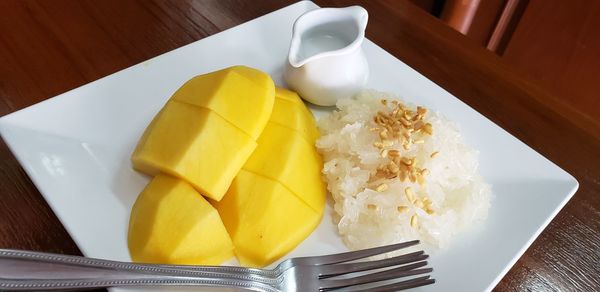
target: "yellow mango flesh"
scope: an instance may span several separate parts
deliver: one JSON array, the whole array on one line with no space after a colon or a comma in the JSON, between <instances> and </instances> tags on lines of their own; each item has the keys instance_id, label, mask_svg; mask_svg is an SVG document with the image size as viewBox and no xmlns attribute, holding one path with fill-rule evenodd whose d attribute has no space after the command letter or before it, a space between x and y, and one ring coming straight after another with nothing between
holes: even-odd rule
<instances>
[{"instance_id":1,"label":"yellow mango flesh","mask_svg":"<svg viewBox=\"0 0 600 292\"><path fill-rule=\"evenodd\" d=\"M132 156L133 167L137 170L152 175L163 172L186 180L205 195L215 200L220 200L231 182L255 148L257 139L264 128L271 114L274 101L274 84L268 75L255 69L242 66L236 66L195 77L178 89L161 111L146 129Z\"/></svg>"},{"instance_id":2,"label":"yellow mango flesh","mask_svg":"<svg viewBox=\"0 0 600 292\"><path fill-rule=\"evenodd\" d=\"M259 267L267 265L289 252L311 233L320 221L325 203L325 186L321 179L322 161L315 148L314 141L318 135L313 117L296 95L287 93L283 96L278 88L272 116L258 140L258 146L236 177L223 199L215 204L234 243L236 256L242 265Z\"/></svg>"},{"instance_id":3,"label":"yellow mango flesh","mask_svg":"<svg viewBox=\"0 0 600 292\"><path fill-rule=\"evenodd\" d=\"M308 236L319 223L323 212L317 212L308 206L282 185L275 181L247 171L241 170L232 184L226 196L216 204L225 225L233 241L235 248L235 253L240 263L245 266L258 267L266 266L289 252Z\"/></svg>"},{"instance_id":4,"label":"yellow mango flesh","mask_svg":"<svg viewBox=\"0 0 600 292\"><path fill-rule=\"evenodd\" d=\"M314 144L310 144L295 131L275 123L268 123L258 141L258 146L243 167L243 169L256 173L279 182L289 189L308 205L315 210L321 210L325 202L325 186L321 179L322 159L316 151Z\"/></svg>"},{"instance_id":5,"label":"yellow mango flesh","mask_svg":"<svg viewBox=\"0 0 600 292\"><path fill-rule=\"evenodd\" d=\"M175 101L170 101L155 118L140 140L137 147L132 156L133 167L137 170L152 175L162 172L184 179L190 183L205 195L219 201L225 193L232 180L256 147L256 142L249 136L210 110Z\"/></svg>"},{"instance_id":6,"label":"yellow mango flesh","mask_svg":"<svg viewBox=\"0 0 600 292\"><path fill-rule=\"evenodd\" d=\"M290 128L300 133L312 146L320 135L318 131L314 117L300 98L297 93L281 88L276 88L275 94L276 98L275 101L277 110L273 110L272 114L269 120L270 123L276 123Z\"/></svg>"},{"instance_id":7,"label":"yellow mango flesh","mask_svg":"<svg viewBox=\"0 0 600 292\"><path fill-rule=\"evenodd\" d=\"M133 261L149 263L209 265L217 265L233 256L233 245L217 211L190 185L183 180L165 175L157 175L139 195L132 209L129 225L128 244Z\"/></svg>"},{"instance_id":8,"label":"yellow mango flesh","mask_svg":"<svg viewBox=\"0 0 600 292\"><path fill-rule=\"evenodd\" d=\"M273 108L275 86L269 75L258 70L243 66L235 66L229 68L194 77L175 92L171 99L193 105L210 109L249 135L256 140L262 131L270 116Z\"/></svg>"}]
</instances>

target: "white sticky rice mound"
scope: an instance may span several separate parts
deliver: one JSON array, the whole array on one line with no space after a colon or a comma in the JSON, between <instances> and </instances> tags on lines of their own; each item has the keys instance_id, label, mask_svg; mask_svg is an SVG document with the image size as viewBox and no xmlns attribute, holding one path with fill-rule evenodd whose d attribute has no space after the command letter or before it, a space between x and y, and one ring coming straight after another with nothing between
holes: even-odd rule
<instances>
[{"instance_id":1,"label":"white sticky rice mound","mask_svg":"<svg viewBox=\"0 0 600 292\"><path fill-rule=\"evenodd\" d=\"M465 144L456 125L430 109L423 120L433 125L433 134L426 139L424 144L414 144L408 152L401 147L391 146L400 151L402 157L415 156L421 167L426 168L430 171L423 186L409 181L402 182L398 179L384 179L389 188L381 193L374 190L373 182L369 183L370 176L376 173L378 166L386 163L387 158L383 158L373 143L379 140L378 132L371 129L377 126L373 120L378 111L390 111L381 103L381 99L397 99L390 94L373 91L365 91L353 98L341 100L337 103L338 110L319 120L318 125L322 135L316 145L324 160L323 174L329 191L332 195L335 202L334 207L339 232L347 246L352 249L360 249L418 239L435 247L447 248L454 236L466 228L486 218L490 207L491 189L478 172L478 152ZM419 198L429 197L434 212L430 214L415 206L407 199L404 191L406 187L411 187ZM417 226L412 228L410 221L413 215L417 216ZM409 206L409 211L399 212L397 206ZM429 157L435 151L440 152L433 158ZM410 109L415 110L415 106L405 103Z\"/></svg>"}]
</instances>

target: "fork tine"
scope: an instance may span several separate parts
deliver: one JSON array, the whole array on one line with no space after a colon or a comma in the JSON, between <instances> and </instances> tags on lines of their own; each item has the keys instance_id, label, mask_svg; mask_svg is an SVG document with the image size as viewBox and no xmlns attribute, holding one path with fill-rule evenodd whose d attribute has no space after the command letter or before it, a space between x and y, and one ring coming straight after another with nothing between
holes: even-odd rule
<instances>
[{"instance_id":1,"label":"fork tine","mask_svg":"<svg viewBox=\"0 0 600 292\"><path fill-rule=\"evenodd\" d=\"M301 264L308 265L324 265L333 264L351 261L385 253L390 252L412 246L419 244L419 240L410 241L401 243L378 247L372 248L349 252L328 255L294 258L294 264L297 265Z\"/></svg>"},{"instance_id":2,"label":"fork tine","mask_svg":"<svg viewBox=\"0 0 600 292\"><path fill-rule=\"evenodd\" d=\"M318 278L323 279L333 277L341 274L345 274L369 270L382 268L396 266L409 263L422 261L428 258L430 256L425 255L423 251L419 251L395 257L380 260L351 263L346 263L331 265L327 265L319 267L320 273Z\"/></svg>"},{"instance_id":3,"label":"fork tine","mask_svg":"<svg viewBox=\"0 0 600 292\"><path fill-rule=\"evenodd\" d=\"M325 279L319 280L320 291L328 291L332 289L342 288L357 285L387 280L433 272L433 268L415 269L427 265L426 261L416 263L396 268L374 273L345 279Z\"/></svg>"},{"instance_id":4,"label":"fork tine","mask_svg":"<svg viewBox=\"0 0 600 292\"><path fill-rule=\"evenodd\" d=\"M418 287L428 285L435 283L435 279L430 279L430 275L403 281L385 285L361 289L351 290L353 292L379 292L394 291L398 291Z\"/></svg>"},{"instance_id":5,"label":"fork tine","mask_svg":"<svg viewBox=\"0 0 600 292\"><path fill-rule=\"evenodd\" d=\"M390 284L371 288L367 291L373 292L396 291L398 291L418 287L428 285L435 283L435 279L430 279L430 276L422 277Z\"/></svg>"}]
</instances>

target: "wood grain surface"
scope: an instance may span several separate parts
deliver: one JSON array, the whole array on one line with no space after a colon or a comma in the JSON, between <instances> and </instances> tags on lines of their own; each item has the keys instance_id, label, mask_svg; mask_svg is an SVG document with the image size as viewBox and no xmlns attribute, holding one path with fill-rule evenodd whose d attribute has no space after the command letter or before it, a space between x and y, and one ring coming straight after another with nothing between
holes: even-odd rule
<instances>
[{"instance_id":1,"label":"wood grain surface","mask_svg":"<svg viewBox=\"0 0 600 292\"><path fill-rule=\"evenodd\" d=\"M555 93L557 98L565 100L585 114L596 119L600 119L600 16L600 1L579 0L567 1L555 1L531 0L528 4L503 55L503 59L532 80Z\"/></svg>"},{"instance_id":2,"label":"wood grain surface","mask_svg":"<svg viewBox=\"0 0 600 292\"><path fill-rule=\"evenodd\" d=\"M324 1L316 1L320 6L345 6L356 3L364 6L370 13L367 37L450 92L575 176L580 183L579 191L498 285L495 291L597 291L600 286L600 134L598 107L593 115L583 115L573 107L530 83L496 56L406 1ZM266 0L247 1L85 0L0 0L0 115L10 113L166 52L288 5L293 1ZM0 146L0 248L14 248L73 254L79 254L78 249L3 142ZM507 161L514 164L518 168L518 161Z\"/></svg>"}]
</instances>

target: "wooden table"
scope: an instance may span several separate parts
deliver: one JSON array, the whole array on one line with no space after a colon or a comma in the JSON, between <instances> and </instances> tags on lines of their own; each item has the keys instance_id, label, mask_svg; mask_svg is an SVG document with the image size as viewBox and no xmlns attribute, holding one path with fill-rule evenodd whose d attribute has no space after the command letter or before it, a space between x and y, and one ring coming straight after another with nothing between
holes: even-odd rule
<instances>
[{"instance_id":1,"label":"wooden table","mask_svg":"<svg viewBox=\"0 0 600 292\"><path fill-rule=\"evenodd\" d=\"M585 119L567 104L562 103L516 74L495 55L485 50L406 1L323 1L317 1L320 6L345 6L353 2L362 5L371 13L367 36L386 50L431 79L575 176L580 183L579 191L498 285L496 291L597 291L600 287L600 130L597 120ZM0 0L0 115L8 114L140 62L288 5L293 1L268 0L264 1L206 1L64 0L44 1ZM44 200L5 145L0 144L0 247L26 249L71 254L81 254ZM518 167L519 161L506 161Z\"/></svg>"}]
</instances>

